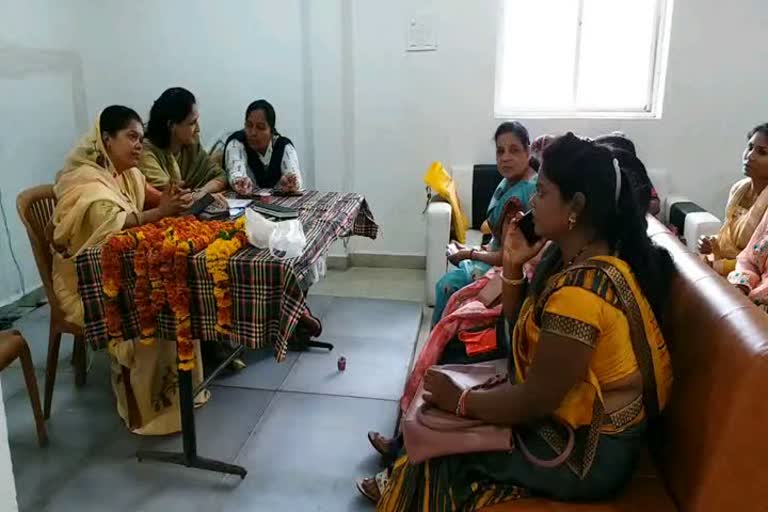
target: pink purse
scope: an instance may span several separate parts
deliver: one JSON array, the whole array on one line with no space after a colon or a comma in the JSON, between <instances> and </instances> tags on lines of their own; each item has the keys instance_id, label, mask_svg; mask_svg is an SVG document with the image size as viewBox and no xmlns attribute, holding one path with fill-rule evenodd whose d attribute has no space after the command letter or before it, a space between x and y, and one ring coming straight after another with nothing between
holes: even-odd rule
<instances>
[{"instance_id":1,"label":"pink purse","mask_svg":"<svg viewBox=\"0 0 768 512\"><path fill-rule=\"evenodd\" d=\"M568 428L569 436L565 450L553 460L542 460L531 454L518 435L514 433L511 427L504 427L485 423L481 420L460 417L427 405L423 398L424 392L423 381L405 414L402 427L406 450L410 462L416 464L435 458L454 454L511 451L517 446L529 461L540 467L557 467L566 461L573 450L575 436L572 429ZM464 389L490 389L507 381L506 370L506 360L499 360L486 363L463 365L444 365L436 368L441 372L446 374L459 386Z\"/></svg>"}]
</instances>

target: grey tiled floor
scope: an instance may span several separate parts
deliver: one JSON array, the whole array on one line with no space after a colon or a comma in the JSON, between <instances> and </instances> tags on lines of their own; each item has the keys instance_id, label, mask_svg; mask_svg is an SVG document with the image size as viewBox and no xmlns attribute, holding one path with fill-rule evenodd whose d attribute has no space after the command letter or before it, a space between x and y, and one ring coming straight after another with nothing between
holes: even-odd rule
<instances>
[{"instance_id":1,"label":"grey tiled floor","mask_svg":"<svg viewBox=\"0 0 768 512\"><path fill-rule=\"evenodd\" d=\"M64 339L49 428L50 446L37 448L33 419L19 367L9 367L1 375L20 511L232 511L326 511L371 510L367 503L356 495L353 478L376 471L378 462L364 437L369 428L390 432L396 419L398 399L420 330L423 304L407 300L381 300L398 298L391 283L419 279L413 271L375 269L365 283L366 272L357 270L347 290L342 283L350 274L332 273L322 294L339 292L347 297L314 294L309 298L313 312L323 320L325 331L321 339L337 344L334 352L291 353L285 363L276 364L268 351L247 353L248 368L237 374L220 377L211 389L213 399L196 413L199 454L243 465L250 472L245 480L176 466L137 462L134 456L137 449L180 449L180 436L149 438L130 435L117 415L109 384L107 359L103 354L93 354L87 386L76 390L69 358L72 343ZM42 393L47 335L48 308L39 308L16 323L30 343ZM336 360L341 354L348 358L347 372L336 371ZM416 298L413 283L403 291L403 299Z\"/></svg>"}]
</instances>

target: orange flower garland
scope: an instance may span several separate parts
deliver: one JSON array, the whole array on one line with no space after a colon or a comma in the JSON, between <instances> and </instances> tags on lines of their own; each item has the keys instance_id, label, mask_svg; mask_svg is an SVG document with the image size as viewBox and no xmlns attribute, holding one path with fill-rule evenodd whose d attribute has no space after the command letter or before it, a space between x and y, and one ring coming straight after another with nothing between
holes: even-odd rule
<instances>
[{"instance_id":1,"label":"orange flower garland","mask_svg":"<svg viewBox=\"0 0 768 512\"><path fill-rule=\"evenodd\" d=\"M189 370L194 368L195 358L191 329L190 308L190 292L188 282L188 256L206 249L207 269L214 279L217 314L217 332L228 333L231 326L231 298L229 294L229 277L226 272L228 258L245 244L244 219L233 222L203 222L190 217L165 219L155 224L133 228L110 238L102 250L103 287L106 298L106 312L108 332L112 343L123 341L119 301L119 295L123 274L122 256L126 251L134 250L133 265L136 276L135 291L135 302L139 317L142 343L152 343L157 330L156 319L167 303L174 316L176 330L179 370Z\"/></svg>"},{"instance_id":2,"label":"orange flower garland","mask_svg":"<svg viewBox=\"0 0 768 512\"><path fill-rule=\"evenodd\" d=\"M122 339L122 334L120 312L118 304L118 298L123 272L121 257L122 253L134 248L136 244L136 238L130 233L115 235L104 246L102 253L103 288L107 298L105 302L108 336L116 342Z\"/></svg>"}]
</instances>

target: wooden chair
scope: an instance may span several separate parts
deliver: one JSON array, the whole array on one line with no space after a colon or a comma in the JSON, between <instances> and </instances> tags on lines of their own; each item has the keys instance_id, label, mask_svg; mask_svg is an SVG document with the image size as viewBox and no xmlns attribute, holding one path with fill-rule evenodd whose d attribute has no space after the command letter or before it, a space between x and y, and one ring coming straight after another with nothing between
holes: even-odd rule
<instances>
[{"instance_id":1,"label":"wooden chair","mask_svg":"<svg viewBox=\"0 0 768 512\"><path fill-rule=\"evenodd\" d=\"M44 403L44 418L49 419L59 355L60 343L62 334L70 334L74 336L73 361L75 368L75 385L81 387L86 383L87 363L86 347L82 328L65 320L65 316L54 293L52 283L52 253L50 247L49 228L56 202L52 185L41 185L22 191L17 198L17 211L26 229L41 279L45 289L50 308L49 344L47 358Z\"/></svg>"},{"instance_id":2,"label":"wooden chair","mask_svg":"<svg viewBox=\"0 0 768 512\"><path fill-rule=\"evenodd\" d=\"M24 377L32 408L35 420L39 445L43 446L47 444L47 435L45 423L41 409L38 388L29 348L25 340L17 330L0 332L0 372L8 366L16 359L20 359Z\"/></svg>"}]
</instances>

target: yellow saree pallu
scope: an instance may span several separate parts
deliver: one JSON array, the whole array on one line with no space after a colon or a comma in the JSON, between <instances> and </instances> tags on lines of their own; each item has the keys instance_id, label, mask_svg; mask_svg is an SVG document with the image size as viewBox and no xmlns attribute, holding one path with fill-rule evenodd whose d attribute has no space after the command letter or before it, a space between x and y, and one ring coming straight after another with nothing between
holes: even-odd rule
<instances>
[{"instance_id":1,"label":"yellow saree pallu","mask_svg":"<svg viewBox=\"0 0 768 512\"><path fill-rule=\"evenodd\" d=\"M668 400L672 379L671 363L667 347L650 306L626 263L614 257L596 257L552 276L540 296L526 300L513 331L512 342L513 368L516 382L524 382L534 358L541 333L547 332L592 346L593 353L587 376L567 393L554 415L558 421L548 420L514 427L536 457L551 458L564 450L566 433L556 423L563 422L576 430L576 447L566 463L556 468L536 468L518 450L448 456L418 464L411 464L406 453L392 467L388 484L376 509L383 512L427 511L474 511L488 505L535 495L569 501L604 498L619 489L630 476L645 441L646 420L665 406Z\"/></svg>"},{"instance_id":2,"label":"yellow saree pallu","mask_svg":"<svg viewBox=\"0 0 768 512\"><path fill-rule=\"evenodd\" d=\"M135 167L118 174L110 160L101 140L98 120L92 129L69 154L63 170L58 174L54 188L57 201L52 220L53 228L52 250L53 254L52 280L54 292L69 322L83 326L83 306L78 290L75 260L83 250L103 243L112 235L121 231L129 215L143 210L146 185L144 176ZM158 340L148 345L129 340L109 348L111 363L111 380L119 414L132 431L139 434L160 435L169 434L180 430L176 368L175 342ZM203 381L202 365L197 365L193 375L193 386ZM209 395L205 392L198 396L198 404L204 403ZM199 358L199 344L195 347Z\"/></svg>"}]
</instances>

